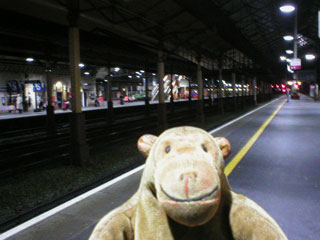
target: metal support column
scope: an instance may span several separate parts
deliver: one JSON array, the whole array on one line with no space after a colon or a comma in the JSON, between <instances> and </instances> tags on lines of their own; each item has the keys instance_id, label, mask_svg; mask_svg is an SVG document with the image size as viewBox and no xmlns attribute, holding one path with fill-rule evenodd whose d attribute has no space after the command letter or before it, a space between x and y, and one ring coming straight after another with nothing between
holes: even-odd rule
<instances>
[{"instance_id":1,"label":"metal support column","mask_svg":"<svg viewBox=\"0 0 320 240\"><path fill-rule=\"evenodd\" d=\"M95 81L96 89L96 93L95 91L96 95L96 99L100 98L99 97L100 85L98 81Z\"/></svg>"},{"instance_id":2,"label":"metal support column","mask_svg":"<svg viewBox=\"0 0 320 240\"><path fill-rule=\"evenodd\" d=\"M214 101L214 92L215 86L214 88L215 84L214 86L214 80L212 77L211 84L211 90L212 104Z\"/></svg>"},{"instance_id":3,"label":"metal support column","mask_svg":"<svg viewBox=\"0 0 320 240\"><path fill-rule=\"evenodd\" d=\"M110 84L104 81L102 84L103 84L104 93L103 96L104 100L107 100L108 98L108 84ZM104 78L108 81L109 81L107 77Z\"/></svg>"},{"instance_id":4,"label":"metal support column","mask_svg":"<svg viewBox=\"0 0 320 240\"><path fill-rule=\"evenodd\" d=\"M245 76L243 74L241 82L242 97L242 107L245 108L246 102L245 86L245 82L244 80Z\"/></svg>"},{"instance_id":5,"label":"metal support column","mask_svg":"<svg viewBox=\"0 0 320 240\"><path fill-rule=\"evenodd\" d=\"M203 93L204 89L203 86L202 69L200 63L198 63L197 66L197 75L198 93L198 102L197 113L197 117L198 121L202 124L204 124L205 120L204 113L204 106Z\"/></svg>"},{"instance_id":6,"label":"metal support column","mask_svg":"<svg viewBox=\"0 0 320 240\"><path fill-rule=\"evenodd\" d=\"M46 110L47 114L47 134L51 136L56 134L56 128L54 112L54 108L52 102L52 84L51 71L49 63L47 61L46 66L46 74L47 100L47 106Z\"/></svg>"},{"instance_id":7,"label":"metal support column","mask_svg":"<svg viewBox=\"0 0 320 240\"><path fill-rule=\"evenodd\" d=\"M114 116L113 106L112 95L112 86L113 82L112 81L112 77L110 75L110 67L108 67L108 75L106 77L108 81L107 88L107 101L108 111L107 121L108 125L112 125Z\"/></svg>"},{"instance_id":8,"label":"metal support column","mask_svg":"<svg viewBox=\"0 0 320 240\"><path fill-rule=\"evenodd\" d=\"M207 84L208 99L209 102L208 103L209 107L211 107L212 101L211 87L210 84L211 81L207 80L206 86Z\"/></svg>"},{"instance_id":9,"label":"metal support column","mask_svg":"<svg viewBox=\"0 0 320 240\"><path fill-rule=\"evenodd\" d=\"M149 87L148 89L149 81L149 76L147 72L145 74L145 108L146 116L149 117L149 112L150 114L149 107L150 107L149 104L150 104L149 101Z\"/></svg>"},{"instance_id":10,"label":"metal support column","mask_svg":"<svg viewBox=\"0 0 320 240\"><path fill-rule=\"evenodd\" d=\"M256 85L257 87L256 82L256 77L254 77L253 80L253 96L254 104L257 105L257 92Z\"/></svg>"},{"instance_id":11,"label":"metal support column","mask_svg":"<svg viewBox=\"0 0 320 240\"><path fill-rule=\"evenodd\" d=\"M262 101L265 101L265 85L263 81L261 81L261 89Z\"/></svg>"},{"instance_id":12,"label":"metal support column","mask_svg":"<svg viewBox=\"0 0 320 240\"><path fill-rule=\"evenodd\" d=\"M189 90L188 101L189 105L188 103L189 109L190 111L192 108L192 100L191 91L192 93L191 88L191 76L188 80L188 86Z\"/></svg>"},{"instance_id":13,"label":"metal support column","mask_svg":"<svg viewBox=\"0 0 320 240\"><path fill-rule=\"evenodd\" d=\"M173 87L173 83L174 75L175 74L171 73L170 78L170 103L173 104L174 102Z\"/></svg>"},{"instance_id":14,"label":"metal support column","mask_svg":"<svg viewBox=\"0 0 320 240\"><path fill-rule=\"evenodd\" d=\"M222 70L222 64L220 61L219 72L219 92L218 90L219 94L219 105L221 113L224 115L223 97L223 84L222 79L223 81Z\"/></svg>"},{"instance_id":15,"label":"metal support column","mask_svg":"<svg viewBox=\"0 0 320 240\"><path fill-rule=\"evenodd\" d=\"M249 91L250 99L250 105L253 105L254 103L254 82L252 76L249 81L250 83Z\"/></svg>"},{"instance_id":16,"label":"metal support column","mask_svg":"<svg viewBox=\"0 0 320 240\"><path fill-rule=\"evenodd\" d=\"M258 86L259 84L259 94L261 101L260 99L261 103L263 100L263 96L264 98L263 93L263 83L260 77L259 81L260 79Z\"/></svg>"},{"instance_id":17,"label":"metal support column","mask_svg":"<svg viewBox=\"0 0 320 240\"><path fill-rule=\"evenodd\" d=\"M159 88L159 100L158 111L159 129L160 133L166 129L167 129L167 123L166 110L165 99L164 88L164 84L163 80L165 75L164 62L164 54L162 50L159 50L158 55L157 73Z\"/></svg>"},{"instance_id":18,"label":"metal support column","mask_svg":"<svg viewBox=\"0 0 320 240\"><path fill-rule=\"evenodd\" d=\"M174 102L173 87L173 83L174 75L172 72L170 75L170 108L173 113L174 109Z\"/></svg>"},{"instance_id":19,"label":"metal support column","mask_svg":"<svg viewBox=\"0 0 320 240\"><path fill-rule=\"evenodd\" d=\"M80 54L79 31L78 25L79 7L79 0L73 0L69 2L69 19L70 23L69 32L69 49L70 71L71 82L72 102L71 127L71 150L72 164L80 166L84 166L88 162L89 158L89 152L88 147L86 143L85 124L85 116L82 111L81 92L81 84L80 69L79 65L80 61Z\"/></svg>"},{"instance_id":20,"label":"metal support column","mask_svg":"<svg viewBox=\"0 0 320 240\"><path fill-rule=\"evenodd\" d=\"M297 8L294 12L295 16L293 17L295 17L294 28L294 58L297 58L298 52L297 42L298 42L298 18L297 20L298 14L297 15L298 10Z\"/></svg>"},{"instance_id":21,"label":"metal support column","mask_svg":"<svg viewBox=\"0 0 320 240\"><path fill-rule=\"evenodd\" d=\"M237 100L236 89L236 85L235 87L236 83L236 74L234 71L232 74L232 86L233 92L232 90L233 94L232 92L233 99L233 103L234 109L236 112L237 108Z\"/></svg>"}]
</instances>

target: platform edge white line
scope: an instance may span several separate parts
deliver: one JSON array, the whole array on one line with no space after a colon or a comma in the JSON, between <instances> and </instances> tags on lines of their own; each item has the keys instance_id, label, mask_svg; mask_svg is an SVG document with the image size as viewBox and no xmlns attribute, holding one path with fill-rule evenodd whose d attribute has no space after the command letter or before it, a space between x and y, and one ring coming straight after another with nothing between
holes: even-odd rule
<instances>
[{"instance_id":1,"label":"platform edge white line","mask_svg":"<svg viewBox=\"0 0 320 240\"><path fill-rule=\"evenodd\" d=\"M70 200L50 210L31 219L5 232L0 235L0 240L4 240L22 231L43 220L53 215L82 200L108 187L141 170L144 168L145 164L142 165L130 171L119 176L101 185ZM209 132L211 134L218 131L251 114L282 98L278 98L266 104L241 116L219 127L214 129Z\"/></svg>"},{"instance_id":2,"label":"platform edge white line","mask_svg":"<svg viewBox=\"0 0 320 240\"><path fill-rule=\"evenodd\" d=\"M31 219L5 232L0 235L0 240L3 240L8 238L14 235L23 230L28 228L37 223L51 216L72 205L108 187L141 170L144 168L144 164L123 174L101 185L70 200L50 210Z\"/></svg>"}]
</instances>

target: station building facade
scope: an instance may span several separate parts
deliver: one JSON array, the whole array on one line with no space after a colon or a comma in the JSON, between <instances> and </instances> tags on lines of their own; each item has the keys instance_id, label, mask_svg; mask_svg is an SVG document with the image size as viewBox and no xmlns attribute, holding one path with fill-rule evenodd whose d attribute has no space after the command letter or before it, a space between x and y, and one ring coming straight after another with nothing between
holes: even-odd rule
<instances>
[{"instance_id":1,"label":"station building facade","mask_svg":"<svg viewBox=\"0 0 320 240\"><path fill-rule=\"evenodd\" d=\"M43 108L47 103L47 95L46 74L28 73L20 73L0 72L0 107L4 108L4 107L16 104L17 97L20 95L22 97L24 104L24 110L31 110L31 111ZM66 75L57 75L53 73L51 74L52 84L52 100L55 105L55 108L62 108L64 103L71 100L71 87L70 76ZM97 94L96 85L93 76L83 76L82 79L81 89L82 95L82 106L89 106L93 104Z\"/></svg>"}]
</instances>

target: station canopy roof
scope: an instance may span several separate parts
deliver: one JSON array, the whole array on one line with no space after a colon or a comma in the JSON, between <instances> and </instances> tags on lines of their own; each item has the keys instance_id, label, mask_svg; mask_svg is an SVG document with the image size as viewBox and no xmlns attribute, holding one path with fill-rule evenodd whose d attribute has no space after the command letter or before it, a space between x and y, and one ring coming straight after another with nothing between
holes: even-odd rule
<instances>
[{"instance_id":1,"label":"station canopy roof","mask_svg":"<svg viewBox=\"0 0 320 240\"><path fill-rule=\"evenodd\" d=\"M286 49L292 49L294 43L283 41L283 35L293 34L294 24L294 14L284 14L278 10L282 1L266 0L117 0L79 0L79 17L81 61L90 66L118 66L131 69L144 69L155 72L156 68L158 49L162 49L166 54L166 71L184 74L195 72L194 64L200 61L202 66L209 72L214 72L221 64L225 70L233 70L244 72L279 74L286 69L279 59L279 55L284 55ZM68 19L71 0L12 0L0 2L0 67L10 63L19 65L19 60L31 56L37 59L49 59L57 65L68 65ZM291 2L297 5L299 39L298 50L299 54L312 53L319 56L319 45L317 19L320 0L297 0Z\"/></svg>"}]
</instances>

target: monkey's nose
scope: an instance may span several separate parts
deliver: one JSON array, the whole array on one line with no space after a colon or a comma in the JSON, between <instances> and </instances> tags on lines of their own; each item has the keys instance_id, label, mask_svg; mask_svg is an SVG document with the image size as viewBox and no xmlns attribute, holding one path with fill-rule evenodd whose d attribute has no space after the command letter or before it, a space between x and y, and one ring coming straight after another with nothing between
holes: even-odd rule
<instances>
[{"instance_id":1,"label":"monkey's nose","mask_svg":"<svg viewBox=\"0 0 320 240\"><path fill-rule=\"evenodd\" d=\"M197 172L193 171L191 172L182 173L179 178L180 180L181 181L182 181L188 178L190 180L195 180L198 176Z\"/></svg>"},{"instance_id":2,"label":"monkey's nose","mask_svg":"<svg viewBox=\"0 0 320 240\"><path fill-rule=\"evenodd\" d=\"M182 173L180 176L180 181L182 181L184 186L184 191L187 198L189 198L189 186L190 182L195 182L195 180L196 180L198 176L197 172L194 171L190 172Z\"/></svg>"}]
</instances>

